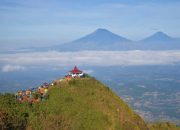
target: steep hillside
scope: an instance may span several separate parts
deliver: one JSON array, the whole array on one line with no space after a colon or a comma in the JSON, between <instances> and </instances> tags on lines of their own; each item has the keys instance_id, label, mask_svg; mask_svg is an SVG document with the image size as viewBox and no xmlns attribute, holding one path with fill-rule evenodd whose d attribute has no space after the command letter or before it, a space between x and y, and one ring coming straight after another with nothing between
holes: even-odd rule
<instances>
[{"instance_id":1,"label":"steep hillside","mask_svg":"<svg viewBox=\"0 0 180 130\"><path fill-rule=\"evenodd\" d=\"M150 130L180 130L180 127L178 127L174 124L167 122L157 122L159 123L149 124L148 126Z\"/></svg>"},{"instance_id":2,"label":"steep hillside","mask_svg":"<svg viewBox=\"0 0 180 130\"><path fill-rule=\"evenodd\" d=\"M107 87L98 81L92 78L84 78L82 79L75 79L68 81L56 81L53 86L49 88L49 98L44 101L30 105L27 103L20 103L16 101L13 96L8 94L4 95L0 95L0 129L43 129L47 130L51 129L60 130L113 130L147 130L149 129L147 125L138 115L134 113L132 109L115 94ZM157 125L149 125L154 130L159 130Z\"/></svg>"},{"instance_id":3,"label":"steep hillside","mask_svg":"<svg viewBox=\"0 0 180 130\"><path fill-rule=\"evenodd\" d=\"M104 129L102 130L108 129L106 130L115 129L135 129L139 128L144 130L148 129L147 128L143 120L130 109L123 101L119 99L119 97L114 94L110 89L94 79L90 79L89 78L85 79L73 80L68 83L63 83L57 84L57 86L51 90L49 94L51 95L49 99L46 103L47 107L49 107L49 110L53 110L53 114L60 113L66 117L68 121L72 123L68 125L72 128L79 129L86 129L90 130L97 129L97 130Z\"/></svg>"},{"instance_id":4,"label":"steep hillside","mask_svg":"<svg viewBox=\"0 0 180 130\"><path fill-rule=\"evenodd\" d=\"M98 130L102 129L103 130L118 129L116 130L123 129L128 129L130 130L139 128L145 130L147 129L146 125L143 120L130 109L123 101L119 99L119 97L114 94L110 89L94 79L88 78L83 79L78 79L67 82L66 81L62 82L55 83L56 85L50 89L49 96L50 94L49 100L43 103L43 111L47 112L46 118L42 118L39 123L42 128L50 128L54 127L54 129L59 129L63 127L64 129L89 130L94 130L94 129ZM34 122L31 126L36 128L38 126L33 126Z\"/></svg>"}]
</instances>

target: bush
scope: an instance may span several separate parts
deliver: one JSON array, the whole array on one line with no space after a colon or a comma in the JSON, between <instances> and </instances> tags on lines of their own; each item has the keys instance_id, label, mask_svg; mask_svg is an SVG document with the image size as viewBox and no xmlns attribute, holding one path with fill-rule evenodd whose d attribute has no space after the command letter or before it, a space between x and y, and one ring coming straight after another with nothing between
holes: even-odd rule
<instances>
[{"instance_id":1,"label":"bush","mask_svg":"<svg viewBox=\"0 0 180 130\"><path fill-rule=\"evenodd\" d=\"M21 104L15 100L15 99L14 95L10 94L3 94L5 95L0 95L0 126L1 129L25 129L27 124L28 118L29 117L28 110L27 108L29 107L28 104Z\"/></svg>"},{"instance_id":2,"label":"bush","mask_svg":"<svg viewBox=\"0 0 180 130\"><path fill-rule=\"evenodd\" d=\"M7 124L8 120L8 114L4 112L4 111L0 109L0 129L7 129L8 127L8 122Z\"/></svg>"}]
</instances>

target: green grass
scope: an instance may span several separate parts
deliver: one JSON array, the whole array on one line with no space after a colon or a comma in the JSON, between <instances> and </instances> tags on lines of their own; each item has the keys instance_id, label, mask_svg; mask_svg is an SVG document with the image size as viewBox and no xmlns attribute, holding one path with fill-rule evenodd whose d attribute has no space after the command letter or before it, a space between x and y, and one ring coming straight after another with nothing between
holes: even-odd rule
<instances>
[{"instance_id":1,"label":"green grass","mask_svg":"<svg viewBox=\"0 0 180 130\"><path fill-rule=\"evenodd\" d=\"M148 125L151 130L180 130L180 127L179 127L172 123L166 122L158 122L156 123L150 124Z\"/></svg>"},{"instance_id":2,"label":"green grass","mask_svg":"<svg viewBox=\"0 0 180 130\"><path fill-rule=\"evenodd\" d=\"M49 90L49 99L40 103L36 103L31 106L26 103L21 104L15 101L13 95L0 95L0 112L3 112L5 118L3 119L0 118L0 128L4 122L10 122L12 129L22 129L47 130L51 129L58 130L147 130L149 129L147 125L138 115L134 113L132 109L107 87L98 81L93 78L85 78L81 79L75 79L68 82L57 82L55 86L51 87ZM154 128L156 126L148 125L154 130L159 130ZM8 124L5 128L10 128Z\"/></svg>"},{"instance_id":3,"label":"green grass","mask_svg":"<svg viewBox=\"0 0 180 130\"><path fill-rule=\"evenodd\" d=\"M147 129L146 125L142 119L137 115L116 95L107 87L98 81L92 78L87 78L83 79L78 79L72 80L67 83L65 82L57 83L57 85L50 89L49 94L49 99L46 101L41 103L40 108L45 113L42 118L38 124L43 124L41 127L42 129L47 128L56 127L53 129L58 129L66 127L69 129L80 130L106 130L113 129L111 130L119 129L137 129L137 128L145 130ZM31 122L30 126L33 126L34 122ZM48 120L54 120L51 122ZM128 124L128 128L127 127Z\"/></svg>"}]
</instances>

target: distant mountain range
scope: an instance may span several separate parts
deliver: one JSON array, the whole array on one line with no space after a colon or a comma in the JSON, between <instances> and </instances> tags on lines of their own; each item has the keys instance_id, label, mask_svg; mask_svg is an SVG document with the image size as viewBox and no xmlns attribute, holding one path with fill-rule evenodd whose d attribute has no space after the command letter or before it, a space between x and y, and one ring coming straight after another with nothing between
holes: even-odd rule
<instances>
[{"instance_id":1,"label":"distant mountain range","mask_svg":"<svg viewBox=\"0 0 180 130\"><path fill-rule=\"evenodd\" d=\"M140 46L139 47L138 49L143 50L175 50L180 49L180 39L178 38L174 38L162 32L156 32L156 33L138 42Z\"/></svg>"},{"instance_id":2,"label":"distant mountain range","mask_svg":"<svg viewBox=\"0 0 180 130\"><path fill-rule=\"evenodd\" d=\"M62 51L76 51L95 50L113 51L132 50L175 50L180 49L180 38L175 38L171 37L166 34L162 32L157 32L154 34L142 40L138 41L133 41L126 38L113 33L106 29L102 29L100 28L87 35L76 40L72 41L68 43L61 44L44 48L35 48L36 50L41 51L53 50Z\"/></svg>"},{"instance_id":3,"label":"distant mountain range","mask_svg":"<svg viewBox=\"0 0 180 130\"><path fill-rule=\"evenodd\" d=\"M93 32L83 37L71 42L60 45L55 46L54 50L55 49L57 49L61 51L72 51L89 50L123 50L132 49L133 43L132 41L128 39L113 33L105 29L98 29Z\"/></svg>"},{"instance_id":4,"label":"distant mountain range","mask_svg":"<svg viewBox=\"0 0 180 130\"><path fill-rule=\"evenodd\" d=\"M83 37L71 42L63 44L58 45L51 48L51 49L55 50L64 51L72 51L91 50L109 50L113 51L124 50L171 50L180 49L180 39L171 37L166 34L162 32L158 32L142 40L137 42L130 40L126 38L113 33L105 29L102 29L100 28L89 34Z\"/></svg>"}]
</instances>

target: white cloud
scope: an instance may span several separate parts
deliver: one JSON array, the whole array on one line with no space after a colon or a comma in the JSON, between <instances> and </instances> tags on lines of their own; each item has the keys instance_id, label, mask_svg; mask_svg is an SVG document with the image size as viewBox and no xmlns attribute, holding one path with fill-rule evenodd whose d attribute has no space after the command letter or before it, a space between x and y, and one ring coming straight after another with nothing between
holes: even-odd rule
<instances>
[{"instance_id":1,"label":"white cloud","mask_svg":"<svg viewBox=\"0 0 180 130\"><path fill-rule=\"evenodd\" d=\"M77 65L81 65L108 66L118 66L123 65L121 66L138 65L164 65L175 64L180 63L180 52L179 50L175 51L141 51L137 50L135 51L91 51L71 52L58 52L54 51L46 52L21 53L13 54L0 54L0 64L10 64L24 66L41 65L46 66L50 65L55 66L62 66Z\"/></svg>"},{"instance_id":2,"label":"white cloud","mask_svg":"<svg viewBox=\"0 0 180 130\"><path fill-rule=\"evenodd\" d=\"M88 74L91 74L95 71L91 70L84 70L82 71Z\"/></svg>"},{"instance_id":3,"label":"white cloud","mask_svg":"<svg viewBox=\"0 0 180 130\"><path fill-rule=\"evenodd\" d=\"M17 71L21 71L25 69L25 67L17 65L6 65L2 67L2 72L8 72Z\"/></svg>"}]
</instances>

